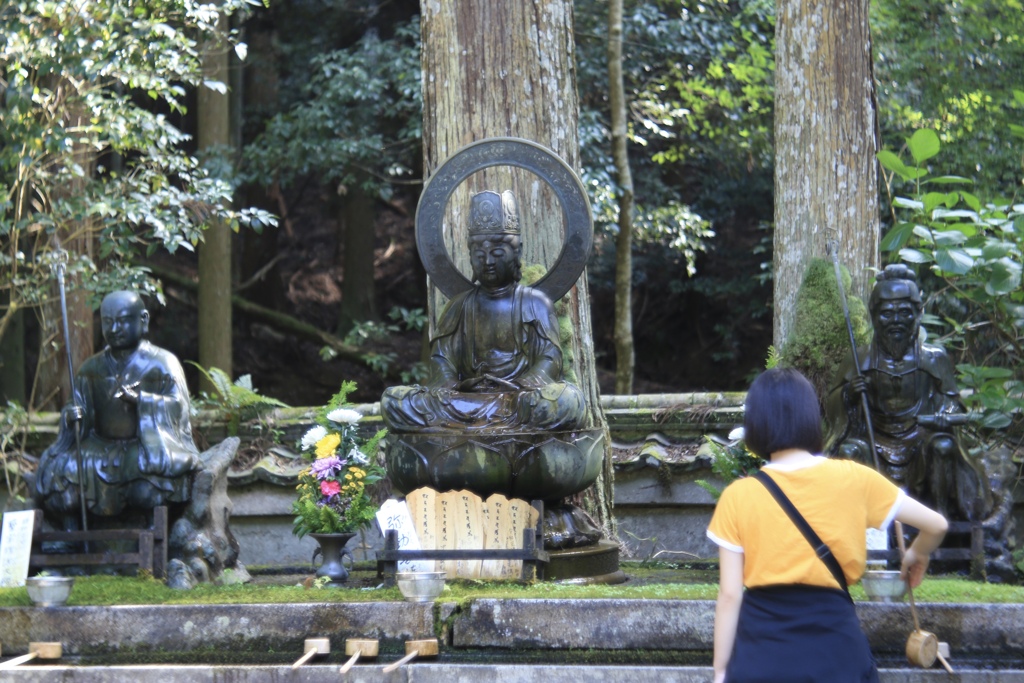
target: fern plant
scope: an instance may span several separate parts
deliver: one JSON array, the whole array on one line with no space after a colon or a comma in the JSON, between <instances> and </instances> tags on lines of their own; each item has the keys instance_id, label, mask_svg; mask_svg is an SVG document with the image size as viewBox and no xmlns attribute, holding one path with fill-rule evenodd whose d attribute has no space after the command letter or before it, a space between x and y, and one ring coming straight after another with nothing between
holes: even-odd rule
<instances>
[{"instance_id":1,"label":"fern plant","mask_svg":"<svg viewBox=\"0 0 1024 683\"><path fill-rule=\"evenodd\" d=\"M712 472L728 484L735 480L757 472L766 462L748 450L742 440L732 440L724 445L706 434L705 438L712 453ZM723 492L706 480L696 480L696 484L706 491L717 501Z\"/></svg>"},{"instance_id":2,"label":"fern plant","mask_svg":"<svg viewBox=\"0 0 1024 683\"><path fill-rule=\"evenodd\" d=\"M217 392L217 396L213 397L204 393L199 401L214 410L226 421L228 436L236 436L242 420L260 417L267 411L279 407L289 407L284 403L271 397L262 395L253 387L251 375L243 375L233 382L227 374L219 368L212 367L208 370L196 363L188 361L202 373Z\"/></svg>"}]
</instances>

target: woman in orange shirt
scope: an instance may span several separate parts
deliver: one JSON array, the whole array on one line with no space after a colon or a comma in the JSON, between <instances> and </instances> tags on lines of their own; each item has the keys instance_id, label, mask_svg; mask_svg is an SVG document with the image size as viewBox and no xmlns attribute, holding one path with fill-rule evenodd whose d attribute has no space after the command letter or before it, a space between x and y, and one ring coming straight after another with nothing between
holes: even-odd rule
<instances>
[{"instance_id":1,"label":"woman in orange shirt","mask_svg":"<svg viewBox=\"0 0 1024 683\"><path fill-rule=\"evenodd\" d=\"M769 490L753 476L734 481L723 492L708 529L708 537L720 547L720 580L714 635L714 683L776 682L781 683L869 683L879 681L876 666L845 585L859 581L866 566L866 528L886 528L894 518L920 531L906 552L900 573L916 587L923 578L932 552L939 546L948 526L944 517L904 493L882 475L859 463L823 457L820 407L814 389L797 370L777 368L763 373L752 384L746 398L744 423L746 448L768 461L763 470L792 503L836 559L831 570Z\"/></svg>"}]
</instances>

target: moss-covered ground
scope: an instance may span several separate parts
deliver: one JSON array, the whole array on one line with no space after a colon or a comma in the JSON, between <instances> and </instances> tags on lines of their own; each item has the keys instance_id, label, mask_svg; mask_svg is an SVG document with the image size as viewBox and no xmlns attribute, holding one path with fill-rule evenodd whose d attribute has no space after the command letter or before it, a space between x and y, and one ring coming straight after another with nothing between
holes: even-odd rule
<instances>
[{"instance_id":1,"label":"moss-covered ground","mask_svg":"<svg viewBox=\"0 0 1024 683\"><path fill-rule=\"evenodd\" d=\"M76 581L68 604L73 606L102 605L238 604L402 601L398 588L383 588L370 565L358 566L346 587L316 587L310 577L299 575L258 575L253 583L227 586L201 585L188 592L169 589L160 581L144 577L102 576L79 577ZM580 585L545 583L524 584L457 580L449 582L439 601L460 602L480 598L556 599L659 599L714 600L717 592L715 568L623 563L628 582L616 585ZM914 592L918 602L983 603L1024 603L1024 586L979 583L953 576L930 577ZM32 605L24 588L0 588L0 607ZM850 589L855 600L867 599L859 585Z\"/></svg>"}]
</instances>

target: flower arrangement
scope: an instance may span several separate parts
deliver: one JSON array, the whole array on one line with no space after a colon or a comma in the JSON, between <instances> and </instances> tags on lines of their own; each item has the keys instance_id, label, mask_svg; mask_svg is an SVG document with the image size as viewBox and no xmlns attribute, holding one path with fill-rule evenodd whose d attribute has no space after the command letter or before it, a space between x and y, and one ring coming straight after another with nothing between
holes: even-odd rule
<instances>
[{"instance_id":1,"label":"flower arrangement","mask_svg":"<svg viewBox=\"0 0 1024 683\"><path fill-rule=\"evenodd\" d=\"M302 456L311 463L298 476L298 498L293 504L294 519L293 532L300 537L310 533L346 533L361 529L373 520L378 507L372 500L367 490L368 486L384 478L385 471L376 461L379 441L387 434L384 428L360 445L357 424L363 416L346 402L347 396L357 387L354 382L346 381L327 405L318 411L317 424L306 432L299 444Z\"/></svg>"}]
</instances>

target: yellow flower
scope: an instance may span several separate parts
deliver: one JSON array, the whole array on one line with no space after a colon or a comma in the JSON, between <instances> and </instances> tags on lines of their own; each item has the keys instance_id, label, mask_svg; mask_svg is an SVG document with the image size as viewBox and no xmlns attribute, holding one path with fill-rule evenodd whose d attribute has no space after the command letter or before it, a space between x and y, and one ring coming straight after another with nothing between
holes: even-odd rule
<instances>
[{"instance_id":1,"label":"yellow flower","mask_svg":"<svg viewBox=\"0 0 1024 683\"><path fill-rule=\"evenodd\" d=\"M334 454L336 449L341 442L341 438L338 434L332 433L325 436L316 443L315 455L319 459L329 457Z\"/></svg>"}]
</instances>

